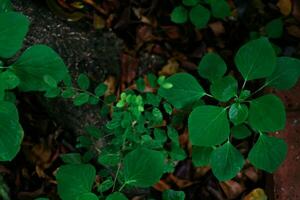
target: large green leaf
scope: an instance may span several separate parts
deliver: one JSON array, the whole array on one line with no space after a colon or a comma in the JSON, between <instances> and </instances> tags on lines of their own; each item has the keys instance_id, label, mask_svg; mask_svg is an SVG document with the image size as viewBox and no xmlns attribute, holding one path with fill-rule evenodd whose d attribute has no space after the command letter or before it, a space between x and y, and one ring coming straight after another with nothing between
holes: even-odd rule
<instances>
[{"instance_id":1,"label":"large green leaf","mask_svg":"<svg viewBox=\"0 0 300 200\"><path fill-rule=\"evenodd\" d=\"M184 200L185 198L185 193L182 191L177 191L169 189L164 191L162 196L162 200Z\"/></svg>"},{"instance_id":2,"label":"large green leaf","mask_svg":"<svg viewBox=\"0 0 300 200\"><path fill-rule=\"evenodd\" d=\"M244 159L241 153L229 142L226 143L212 152L211 159L210 163L212 168L213 173L217 178L219 181L223 181L228 180L236 176L236 175L242 168L244 164Z\"/></svg>"},{"instance_id":3,"label":"large green leaf","mask_svg":"<svg viewBox=\"0 0 300 200\"><path fill-rule=\"evenodd\" d=\"M267 38L262 37L258 39L250 41L241 47L238 51L235 57L235 64L245 80L250 80L262 78L265 78L271 75L275 69L276 65L276 55L273 48L271 44Z\"/></svg>"},{"instance_id":4,"label":"large green leaf","mask_svg":"<svg viewBox=\"0 0 300 200\"><path fill-rule=\"evenodd\" d=\"M210 87L210 91L213 96L213 97L222 102L226 102L230 100L232 97L237 96L238 83L237 82L235 78L231 76L227 76L213 82Z\"/></svg>"},{"instance_id":5,"label":"large green leaf","mask_svg":"<svg viewBox=\"0 0 300 200\"><path fill-rule=\"evenodd\" d=\"M230 8L228 3L226 2L228 1L222 0L209 0L210 5L212 10L212 15L217 18L221 18L222 19L230 15Z\"/></svg>"},{"instance_id":6,"label":"large green leaf","mask_svg":"<svg viewBox=\"0 0 300 200\"><path fill-rule=\"evenodd\" d=\"M192 149L192 160L193 164L197 167L208 166L210 162L210 157L213 150L213 148L211 147L193 146Z\"/></svg>"},{"instance_id":7,"label":"large green leaf","mask_svg":"<svg viewBox=\"0 0 300 200\"><path fill-rule=\"evenodd\" d=\"M227 69L227 66L223 59L217 54L215 53L207 53L201 60L198 67L198 72L200 76L209 80L212 82L222 77L225 73Z\"/></svg>"},{"instance_id":8,"label":"large green leaf","mask_svg":"<svg viewBox=\"0 0 300 200\"><path fill-rule=\"evenodd\" d=\"M251 163L256 167L259 169L262 169L266 171L271 173L275 171L285 159L287 152L287 145L284 141L284 140L277 138L268 136L265 134L260 134L258 140L249 153L248 158Z\"/></svg>"},{"instance_id":9,"label":"large green leaf","mask_svg":"<svg viewBox=\"0 0 300 200\"><path fill-rule=\"evenodd\" d=\"M235 104L232 104L229 110L229 118L234 125L237 125L242 123L246 121L248 117L248 107L246 105L238 103L233 103Z\"/></svg>"},{"instance_id":10,"label":"large green leaf","mask_svg":"<svg viewBox=\"0 0 300 200\"><path fill-rule=\"evenodd\" d=\"M20 149L21 144L23 137L23 131L21 126L19 123L18 112L14 104L7 102L1 101L0 104L0 161L11 161L16 155Z\"/></svg>"},{"instance_id":11,"label":"large green leaf","mask_svg":"<svg viewBox=\"0 0 300 200\"><path fill-rule=\"evenodd\" d=\"M210 18L210 14L209 10L204 7L200 5L197 5L192 8L189 13L189 17L192 23L196 28L200 29L206 27L207 24Z\"/></svg>"},{"instance_id":12,"label":"large green leaf","mask_svg":"<svg viewBox=\"0 0 300 200\"><path fill-rule=\"evenodd\" d=\"M248 128L247 126L243 125L238 125L231 128L231 130L232 136L237 139L243 139L249 137L252 133Z\"/></svg>"},{"instance_id":13,"label":"large green leaf","mask_svg":"<svg viewBox=\"0 0 300 200\"><path fill-rule=\"evenodd\" d=\"M99 200L99 199L94 193L88 192L90 193L85 193L77 197L76 200Z\"/></svg>"},{"instance_id":14,"label":"large green leaf","mask_svg":"<svg viewBox=\"0 0 300 200\"><path fill-rule=\"evenodd\" d=\"M61 166L57 172L56 177L58 184L58 193L62 200L73 200L79 198L80 196L85 194L91 192L92 188L96 175L96 171L94 167L92 165L88 164L71 164L69 165L65 165Z\"/></svg>"},{"instance_id":15,"label":"large green leaf","mask_svg":"<svg viewBox=\"0 0 300 200\"><path fill-rule=\"evenodd\" d=\"M299 78L300 74L300 60L295 58L285 57L281 57L277 58L277 64L275 70L270 77L268 77L266 81L266 85L274 87L281 90L284 90L292 88L297 82Z\"/></svg>"},{"instance_id":16,"label":"large green leaf","mask_svg":"<svg viewBox=\"0 0 300 200\"><path fill-rule=\"evenodd\" d=\"M149 187L156 183L158 181L159 181L164 171L164 157L162 153L161 152L144 148L138 148L127 154L124 159L124 174L125 180L128 184L139 187ZM149 170L149 166L151 166L151 170Z\"/></svg>"},{"instance_id":17,"label":"large green leaf","mask_svg":"<svg viewBox=\"0 0 300 200\"><path fill-rule=\"evenodd\" d=\"M58 82L60 82L67 75L68 71L62 59L55 51L48 47L44 45L36 45L27 49L20 57L12 66L12 68L15 73L19 78L21 82L20 83L19 88L23 91L43 91L49 87L46 82L45 84L44 77L46 75L50 76Z\"/></svg>"},{"instance_id":18,"label":"large green leaf","mask_svg":"<svg viewBox=\"0 0 300 200\"><path fill-rule=\"evenodd\" d=\"M285 127L286 117L285 109L283 103L277 96L270 94L258 98L253 100L250 102L249 115L249 122L252 128L253 128L258 131L272 132L276 131L281 130Z\"/></svg>"},{"instance_id":19,"label":"large green leaf","mask_svg":"<svg viewBox=\"0 0 300 200\"><path fill-rule=\"evenodd\" d=\"M173 21L175 23L181 24L187 22L188 18L188 11L185 7L181 6L176 6L178 7L175 7L171 14L171 21Z\"/></svg>"},{"instance_id":20,"label":"large green leaf","mask_svg":"<svg viewBox=\"0 0 300 200\"><path fill-rule=\"evenodd\" d=\"M25 36L28 31L29 25L29 20L23 15L19 13L11 12L2 12L4 13L0 13L0 57L5 58L9 58L16 54L16 53L22 46L23 40ZM0 6L4 6L2 5L0 4Z\"/></svg>"},{"instance_id":21,"label":"large green leaf","mask_svg":"<svg viewBox=\"0 0 300 200\"><path fill-rule=\"evenodd\" d=\"M177 108L183 108L183 107L200 99L205 93L202 87L201 86L193 76L187 73L179 73L174 75L173 75L166 79L166 82L172 84L171 88L167 89L160 87L158 91L158 94L163 97L169 102Z\"/></svg>"},{"instance_id":22,"label":"large green leaf","mask_svg":"<svg viewBox=\"0 0 300 200\"><path fill-rule=\"evenodd\" d=\"M189 134L190 140L193 145L200 146L211 146L215 145L220 144L225 141L228 137L230 133L229 124L227 117L226 109L220 107L214 106L199 106L193 110L189 117L188 122Z\"/></svg>"}]
</instances>

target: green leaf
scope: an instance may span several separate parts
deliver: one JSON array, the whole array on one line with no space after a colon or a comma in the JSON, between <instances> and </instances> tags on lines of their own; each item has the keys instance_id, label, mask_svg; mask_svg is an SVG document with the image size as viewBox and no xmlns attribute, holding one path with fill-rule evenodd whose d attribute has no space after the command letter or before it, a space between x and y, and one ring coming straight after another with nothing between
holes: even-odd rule
<instances>
[{"instance_id":1,"label":"green leaf","mask_svg":"<svg viewBox=\"0 0 300 200\"><path fill-rule=\"evenodd\" d=\"M139 91L144 91L145 87L145 82L143 78L141 77L137 79L136 82L136 86Z\"/></svg>"},{"instance_id":2,"label":"green leaf","mask_svg":"<svg viewBox=\"0 0 300 200\"><path fill-rule=\"evenodd\" d=\"M111 188L112 186L113 188L114 182L110 176L108 179L104 181L98 186L97 190L101 193L105 192Z\"/></svg>"},{"instance_id":3,"label":"green leaf","mask_svg":"<svg viewBox=\"0 0 300 200\"><path fill-rule=\"evenodd\" d=\"M36 45L27 49L12 66L12 69L19 78L21 82L20 81L19 89L23 91L42 91L47 90L48 86L45 82L43 77L46 75L50 76L58 82L62 81L66 75L67 75L68 71L63 61L59 55L54 51L50 48L44 45Z\"/></svg>"},{"instance_id":4,"label":"green leaf","mask_svg":"<svg viewBox=\"0 0 300 200\"><path fill-rule=\"evenodd\" d=\"M54 78L49 75L44 75L43 78L44 82L51 88L56 88L57 86L57 82Z\"/></svg>"},{"instance_id":5,"label":"green leaf","mask_svg":"<svg viewBox=\"0 0 300 200\"><path fill-rule=\"evenodd\" d=\"M56 179L58 183L58 193L62 200L72 200L76 199L82 195L91 192L92 188L92 186L96 177L96 171L94 167L92 165L88 164L72 164L68 165L64 165L60 167L59 168L56 174Z\"/></svg>"},{"instance_id":6,"label":"green leaf","mask_svg":"<svg viewBox=\"0 0 300 200\"><path fill-rule=\"evenodd\" d=\"M67 88L67 89L63 91L61 95L62 95L63 98L69 98L73 97L76 93L74 89L72 88Z\"/></svg>"},{"instance_id":7,"label":"green leaf","mask_svg":"<svg viewBox=\"0 0 300 200\"><path fill-rule=\"evenodd\" d=\"M281 18L277 18L277 19L272 20L266 24L265 30L268 37L271 38L280 38L282 36L283 32L283 22Z\"/></svg>"},{"instance_id":8,"label":"green leaf","mask_svg":"<svg viewBox=\"0 0 300 200\"><path fill-rule=\"evenodd\" d=\"M107 196L106 200L128 200L126 196L123 194L119 192L113 192L115 193L108 195L110 196Z\"/></svg>"},{"instance_id":9,"label":"green leaf","mask_svg":"<svg viewBox=\"0 0 300 200\"><path fill-rule=\"evenodd\" d=\"M75 106L80 106L88 102L89 100L89 96L90 98L89 94L85 93L81 93L79 94L74 98L73 102Z\"/></svg>"},{"instance_id":10,"label":"green leaf","mask_svg":"<svg viewBox=\"0 0 300 200\"><path fill-rule=\"evenodd\" d=\"M186 6L194 6L198 4L199 2L199 0L182 0L182 3Z\"/></svg>"},{"instance_id":11,"label":"green leaf","mask_svg":"<svg viewBox=\"0 0 300 200\"><path fill-rule=\"evenodd\" d=\"M179 109L200 99L205 93L202 87L192 75L185 73L180 73L173 75L166 79L166 81L172 83L173 87L169 89L165 89L161 87L159 88L158 93L158 94L164 98L175 107Z\"/></svg>"},{"instance_id":12,"label":"green leaf","mask_svg":"<svg viewBox=\"0 0 300 200\"><path fill-rule=\"evenodd\" d=\"M277 96L270 94L258 98L251 101L250 105L249 114L249 122L252 128L258 131L268 132L272 132L276 131L281 130L285 127L286 117L285 109L283 103Z\"/></svg>"},{"instance_id":13,"label":"green leaf","mask_svg":"<svg viewBox=\"0 0 300 200\"><path fill-rule=\"evenodd\" d=\"M210 162L210 157L213 150L213 148L211 147L207 147L193 146L192 149L192 158L193 164L197 167L208 166Z\"/></svg>"},{"instance_id":14,"label":"green leaf","mask_svg":"<svg viewBox=\"0 0 300 200\"><path fill-rule=\"evenodd\" d=\"M3 12L5 12L12 11L12 7L11 0L1 0L0 5L0 13Z\"/></svg>"},{"instance_id":15,"label":"green leaf","mask_svg":"<svg viewBox=\"0 0 300 200\"><path fill-rule=\"evenodd\" d=\"M98 160L98 162L103 165L109 166L113 166L117 165L120 161L120 155L117 153L107 153L103 152L99 155Z\"/></svg>"},{"instance_id":16,"label":"green leaf","mask_svg":"<svg viewBox=\"0 0 300 200\"><path fill-rule=\"evenodd\" d=\"M80 89L86 90L88 89L90 85L90 81L87 75L82 73L83 74L80 74L77 80L77 83Z\"/></svg>"},{"instance_id":17,"label":"green leaf","mask_svg":"<svg viewBox=\"0 0 300 200\"><path fill-rule=\"evenodd\" d=\"M285 57L281 57L277 58L277 64L275 70L270 77L268 77L266 81L266 85L274 87L281 90L286 90L292 88L297 82L299 78L300 74L300 60L295 58Z\"/></svg>"},{"instance_id":18,"label":"green leaf","mask_svg":"<svg viewBox=\"0 0 300 200\"><path fill-rule=\"evenodd\" d=\"M28 31L29 25L29 20L23 15L19 13L13 12L7 12L3 13L0 13L0 28L1 32L0 37L0 57L3 58L9 58L16 54L16 53L22 46L23 41ZM3 8L4 5L1 5L2 3L0 5Z\"/></svg>"},{"instance_id":19,"label":"green leaf","mask_svg":"<svg viewBox=\"0 0 300 200\"><path fill-rule=\"evenodd\" d=\"M60 95L61 90L59 89L61 88L50 88L48 89L47 89L46 93L44 95L45 97L50 98L54 98Z\"/></svg>"},{"instance_id":20,"label":"green leaf","mask_svg":"<svg viewBox=\"0 0 300 200\"><path fill-rule=\"evenodd\" d=\"M184 150L179 146L180 145L174 142L172 142L171 147L171 151L169 153L170 157L174 160L176 161L180 161L186 159L186 154Z\"/></svg>"},{"instance_id":21,"label":"green leaf","mask_svg":"<svg viewBox=\"0 0 300 200\"><path fill-rule=\"evenodd\" d=\"M188 122L189 134L190 140L193 145L200 146L211 146L215 145L220 144L225 141L228 137L230 133L229 124L226 113L226 109L220 107L214 106L199 106L193 110L189 117Z\"/></svg>"},{"instance_id":22,"label":"green leaf","mask_svg":"<svg viewBox=\"0 0 300 200\"><path fill-rule=\"evenodd\" d=\"M213 97L222 102L226 102L230 100L232 97L237 96L238 83L237 82L235 78L231 76L227 76L213 82L210 87L210 91L213 96Z\"/></svg>"},{"instance_id":23,"label":"green leaf","mask_svg":"<svg viewBox=\"0 0 300 200\"><path fill-rule=\"evenodd\" d=\"M166 127L168 128L167 131L168 136L171 140L173 142L178 145L179 145L179 135L177 131L177 130L170 126Z\"/></svg>"},{"instance_id":24,"label":"green leaf","mask_svg":"<svg viewBox=\"0 0 300 200\"><path fill-rule=\"evenodd\" d=\"M230 179L236 176L237 174L242 168L244 164L244 159L241 153L229 142L226 143L220 147L219 147L212 152L211 157L210 163L211 165L213 174L216 176L219 181L225 181Z\"/></svg>"},{"instance_id":25,"label":"green leaf","mask_svg":"<svg viewBox=\"0 0 300 200\"><path fill-rule=\"evenodd\" d=\"M212 14L214 17L224 19L226 17L230 15L230 8L228 3L226 2L228 1L222 0L209 0L210 5L212 10Z\"/></svg>"},{"instance_id":26,"label":"green leaf","mask_svg":"<svg viewBox=\"0 0 300 200\"><path fill-rule=\"evenodd\" d=\"M19 123L18 111L14 104L10 103L11 102L0 101L0 122L1 120L0 127L0 161L11 161L16 155L19 151L21 146L21 144L23 137L23 131L21 126Z\"/></svg>"},{"instance_id":27,"label":"green leaf","mask_svg":"<svg viewBox=\"0 0 300 200\"><path fill-rule=\"evenodd\" d=\"M3 87L3 89L7 89L8 90L13 89L19 85L20 81L20 80L12 71L8 70L5 71L1 73L0 74L0 80Z\"/></svg>"},{"instance_id":28,"label":"green leaf","mask_svg":"<svg viewBox=\"0 0 300 200\"><path fill-rule=\"evenodd\" d=\"M102 133L100 129L94 126L87 126L84 130L90 135L96 139L100 139L100 138L102 135Z\"/></svg>"},{"instance_id":29,"label":"green leaf","mask_svg":"<svg viewBox=\"0 0 300 200\"><path fill-rule=\"evenodd\" d=\"M182 191L177 191L169 189L167 190L165 190L162 195L162 199L165 200L184 200L185 198L185 193Z\"/></svg>"},{"instance_id":30,"label":"green leaf","mask_svg":"<svg viewBox=\"0 0 300 200\"><path fill-rule=\"evenodd\" d=\"M148 75L147 73L147 79L149 83L149 85L153 88L155 88L157 85L157 78L153 73L149 73Z\"/></svg>"},{"instance_id":31,"label":"green leaf","mask_svg":"<svg viewBox=\"0 0 300 200\"><path fill-rule=\"evenodd\" d=\"M34 200L48 200L50 199L46 198L40 197L42 198L37 198Z\"/></svg>"},{"instance_id":32,"label":"green leaf","mask_svg":"<svg viewBox=\"0 0 300 200\"><path fill-rule=\"evenodd\" d=\"M258 140L249 153L248 158L251 163L256 167L259 169L262 169L270 173L274 172L280 165L284 160L286 156L287 152L287 145L284 141L284 140L277 138L268 136L265 134L260 134Z\"/></svg>"},{"instance_id":33,"label":"green leaf","mask_svg":"<svg viewBox=\"0 0 300 200\"><path fill-rule=\"evenodd\" d=\"M217 54L215 53L208 53L204 55L204 56L201 60L198 66L198 72L200 76L211 81L212 82L219 79L220 78L224 75L227 69L227 66L223 59Z\"/></svg>"},{"instance_id":34,"label":"green leaf","mask_svg":"<svg viewBox=\"0 0 300 200\"><path fill-rule=\"evenodd\" d=\"M171 14L171 21L175 22L174 23L182 24L186 22L187 22L188 18L188 10L182 6L179 6L175 7Z\"/></svg>"},{"instance_id":35,"label":"green leaf","mask_svg":"<svg viewBox=\"0 0 300 200\"><path fill-rule=\"evenodd\" d=\"M239 139L244 139L248 137L252 134L250 130L246 127L248 126L242 125L237 125L239 126L235 126L231 128L231 132L234 138Z\"/></svg>"},{"instance_id":36,"label":"green leaf","mask_svg":"<svg viewBox=\"0 0 300 200\"><path fill-rule=\"evenodd\" d=\"M90 193L86 193L81 195L76 198L76 200L99 200L99 199L94 193L88 192Z\"/></svg>"},{"instance_id":37,"label":"green leaf","mask_svg":"<svg viewBox=\"0 0 300 200\"><path fill-rule=\"evenodd\" d=\"M107 85L103 83L100 83L96 88L94 92L95 92L95 95L99 97L104 95L107 89Z\"/></svg>"},{"instance_id":38,"label":"green leaf","mask_svg":"<svg viewBox=\"0 0 300 200\"><path fill-rule=\"evenodd\" d=\"M235 57L235 63L238 69L246 81L261 78L265 78L271 75L275 69L276 65L276 55L273 48L271 44L267 38L262 37L258 39L250 41L241 47L238 51Z\"/></svg>"},{"instance_id":39,"label":"green leaf","mask_svg":"<svg viewBox=\"0 0 300 200\"><path fill-rule=\"evenodd\" d=\"M232 104L229 110L229 118L234 125L238 125L246 121L248 117L248 107L246 105L238 103L233 103L235 104Z\"/></svg>"},{"instance_id":40,"label":"green leaf","mask_svg":"<svg viewBox=\"0 0 300 200\"><path fill-rule=\"evenodd\" d=\"M124 172L125 182L131 185L138 187L149 187L156 183L160 179L163 174L164 168L164 157L161 152L144 148L137 148L131 152L126 155L124 159ZM151 166L151 170L149 170L149 166Z\"/></svg>"},{"instance_id":41,"label":"green leaf","mask_svg":"<svg viewBox=\"0 0 300 200\"><path fill-rule=\"evenodd\" d=\"M210 18L210 14L209 10L204 7L200 5L197 5L191 9L189 13L189 17L192 23L198 29L205 28Z\"/></svg>"}]
</instances>

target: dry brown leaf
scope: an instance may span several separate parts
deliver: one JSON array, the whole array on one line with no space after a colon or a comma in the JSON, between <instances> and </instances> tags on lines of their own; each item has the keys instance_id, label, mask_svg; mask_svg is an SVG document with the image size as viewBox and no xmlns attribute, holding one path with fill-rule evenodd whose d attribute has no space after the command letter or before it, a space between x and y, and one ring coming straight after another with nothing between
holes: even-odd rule
<instances>
[{"instance_id":1,"label":"dry brown leaf","mask_svg":"<svg viewBox=\"0 0 300 200\"><path fill-rule=\"evenodd\" d=\"M155 189L162 192L171 188L171 186L166 183L162 180L161 180L153 186Z\"/></svg>"},{"instance_id":2,"label":"dry brown leaf","mask_svg":"<svg viewBox=\"0 0 300 200\"><path fill-rule=\"evenodd\" d=\"M278 8L279 6L280 11L283 15L287 16L291 13L292 9L292 4L291 0L279 0L277 4Z\"/></svg>"},{"instance_id":3,"label":"dry brown leaf","mask_svg":"<svg viewBox=\"0 0 300 200\"><path fill-rule=\"evenodd\" d=\"M290 35L295 37L300 38L300 27L299 27L295 25L290 25L292 26L287 27L287 30Z\"/></svg>"},{"instance_id":4,"label":"dry brown leaf","mask_svg":"<svg viewBox=\"0 0 300 200\"><path fill-rule=\"evenodd\" d=\"M232 180L228 180L230 181L221 182L219 183L222 189L227 197L227 199L234 199L238 197L244 190L245 192L245 186L240 184L240 183L237 182Z\"/></svg>"},{"instance_id":5,"label":"dry brown leaf","mask_svg":"<svg viewBox=\"0 0 300 200\"><path fill-rule=\"evenodd\" d=\"M116 83L117 85L116 80L116 78L115 77L110 75L111 76L108 76L104 82L104 84L108 85L107 86L107 90L105 94L105 96L107 96L115 93L116 89Z\"/></svg>"},{"instance_id":6,"label":"dry brown leaf","mask_svg":"<svg viewBox=\"0 0 300 200\"><path fill-rule=\"evenodd\" d=\"M101 29L105 27L105 21L102 16L98 15L99 14L94 13L93 18L93 25L95 29Z\"/></svg>"},{"instance_id":7,"label":"dry brown leaf","mask_svg":"<svg viewBox=\"0 0 300 200\"><path fill-rule=\"evenodd\" d=\"M243 172L247 178L249 178L251 181L256 182L258 181L261 175L260 173L261 173L260 171L256 169L252 166L249 167L243 170Z\"/></svg>"},{"instance_id":8,"label":"dry brown leaf","mask_svg":"<svg viewBox=\"0 0 300 200\"><path fill-rule=\"evenodd\" d=\"M160 72L159 70L159 75L163 75L168 76L174 74L179 71L179 65L178 61L174 58L170 58L168 61L168 63L164 66L163 67L161 70Z\"/></svg>"},{"instance_id":9,"label":"dry brown leaf","mask_svg":"<svg viewBox=\"0 0 300 200\"><path fill-rule=\"evenodd\" d=\"M194 177L195 179L200 178L207 174L211 169L211 167L198 167L196 168L195 169L195 173Z\"/></svg>"},{"instance_id":10,"label":"dry brown leaf","mask_svg":"<svg viewBox=\"0 0 300 200\"><path fill-rule=\"evenodd\" d=\"M247 195L242 199L244 200L267 200L267 197L263 189L259 188L255 189L252 191Z\"/></svg>"},{"instance_id":11,"label":"dry brown leaf","mask_svg":"<svg viewBox=\"0 0 300 200\"><path fill-rule=\"evenodd\" d=\"M169 175L170 180L171 180L180 188L185 188L190 186L194 183L188 180L180 179L172 174Z\"/></svg>"},{"instance_id":12,"label":"dry brown leaf","mask_svg":"<svg viewBox=\"0 0 300 200\"><path fill-rule=\"evenodd\" d=\"M222 22L220 21L215 21L217 22L210 23L209 26L212 30L215 36L219 36L224 33L225 33L225 29Z\"/></svg>"}]
</instances>

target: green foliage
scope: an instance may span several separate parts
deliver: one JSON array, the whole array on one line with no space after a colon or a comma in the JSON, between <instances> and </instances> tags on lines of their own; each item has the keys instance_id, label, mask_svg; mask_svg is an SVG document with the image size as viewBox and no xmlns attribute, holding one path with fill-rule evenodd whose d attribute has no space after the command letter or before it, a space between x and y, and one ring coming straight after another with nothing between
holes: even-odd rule
<instances>
[{"instance_id":1,"label":"green foliage","mask_svg":"<svg viewBox=\"0 0 300 200\"><path fill-rule=\"evenodd\" d=\"M168 189L170 190L166 190L163 192L162 199L165 200L184 200L185 198L185 193L181 191L176 191L172 190Z\"/></svg>"},{"instance_id":2,"label":"green foliage","mask_svg":"<svg viewBox=\"0 0 300 200\"><path fill-rule=\"evenodd\" d=\"M195 0L182 0L182 5L180 5L174 8L171 14L171 19L174 23L181 24L186 23L189 19L193 25L198 29L200 29L205 28L212 14L213 17L223 19L231 14L229 4L224 0L209 0L205 1ZM210 7L211 11L208 9L205 7Z\"/></svg>"},{"instance_id":3,"label":"green foliage","mask_svg":"<svg viewBox=\"0 0 300 200\"><path fill-rule=\"evenodd\" d=\"M251 135L252 133L247 126L243 125L238 125L231 128L231 130L232 136L237 139L244 139Z\"/></svg>"},{"instance_id":4,"label":"green foliage","mask_svg":"<svg viewBox=\"0 0 300 200\"><path fill-rule=\"evenodd\" d=\"M95 179L96 173L95 169L92 165L86 164L71 164L69 165L64 165L60 167L56 174L56 178L58 183L58 193L62 199L62 200L66 200L83 199L82 195L86 195L89 197L86 199L91 199L91 200L95 199L92 194L88 194L91 192L93 183Z\"/></svg>"},{"instance_id":5,"label":"green foliage","mask_svg":"<svg viewBox=\"0 0 300 200\"><path fill-rule=\"evenodd\" d=\"M281 18L277 18L277 19L272 20L266 24L265 29L266 33L269 38L280 38L282 36L283 30L283 22Z\"/></svg>"},{"instance_id":6,"label":"green foliage","mask_svg":"<svg viewBox=\"0 0 300 200\"><path fill-rule=\"evenodd\" d=\"M106 200L128 200L125 195L119 192L116 192L112 194L107 197Z\"/></svg>"},{"instance_id":7,"label":"green foliage","mask_svg":"<svg viewBox=\"0 0 300 200\"><path fill-rule=\"evenodd\" d=\"M3 12L5 12L12 11L12 7L11 2L10 0L1 0L0 5L0 13Z\"/></svg>"},{"instance_id":8,"label":"green foliage","mask_svg":"<svg viewBox=\"0 0 300 200\"><path fill-rule=\"evenodd\" d=\"M197 146L193 146L192 149L192 160L194 165L198 167L207 166L210 164L210 160L211 154L213 150L213 148L211 147Z\"/></svg>"},{"instance_id":9,"label":"green foliage","mask_svg":"<svg viewBox=\"0 0 300 200\"><path fill-rule=\"evenodd\" d=\"M210 91L214 98L221 102L226 102L230 100L232 98L236 96L237 96L238 84L234 77L230 76L225 76L227 77L220 78L220 79L213 82L210 87Z\"/></svg>"}]
</instances>

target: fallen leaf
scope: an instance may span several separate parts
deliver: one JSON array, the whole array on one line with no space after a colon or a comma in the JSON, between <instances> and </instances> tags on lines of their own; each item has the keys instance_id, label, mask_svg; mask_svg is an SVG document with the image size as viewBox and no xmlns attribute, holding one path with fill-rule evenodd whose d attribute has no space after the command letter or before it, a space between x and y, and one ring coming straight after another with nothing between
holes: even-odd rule
<instances>
[{"instance_id":1,"label":"fallen leaf","mask_svg":"<svg viewBox=\"0 0 300 200\"><path fill-rule=\"evenodd\" d=\"M95 29L101 29L105 27L105 21L102 16L101 16L94 12L93 17L93 25Z\"/></svg>"},{"instance_id":2,"label":"fallen leaf","mask_svg":"<svg viewBox=\"0 0 300 200\"><path fill-rule=\"evenodd\" d=\"M174 58L170 58L165 66L162 67L161 71L159 71L159 75L162 75L169 76L173 74L174 74L179 71L179 65L178 61Z\"/></svg>"},{"instance_id":3,"label":"fallen leaf","mask_svg":"<svg viewBox=\"0 0 300 200\"><path fill-rule=\"evenodd\" d=\"M287 26L287 30L290 35L295 37L300 38L300 28L299 27L295 25L292 25L288 27Z\"/></svg>"},{"instance_id":4,"label":"fallen leaf","mask_svg":"<svg viewBox=\"0 0 300 200\"><path fill-rule=\"evenodd\" d=\"M292 4L291 0L279 0L277 4L278 8L279 6L280 11L283 15L287 16L291 13L292 9Z\"/></svg>"},{"instance_id":5,"label":"fallen leaf","mask_svg":"<svg viewBox=\"0 0 300 200\"><path fill-rule=\"evenodd\" d=\"M227 197L227 199L234 199L236 198L246 189L244 185L242 185L239 183L235 181L231 180L223 182L221 182L219 183L222 189Z\"/></svg>"},{"instance_id":6,"label":"fallen leaf","mask_svg":"<svg viewBox=\"0 0 300 200\"><path fill-rule=\"evenodd\" d=\"M225 33L225 29L222 22L218 21L215 22L211 23L210 22L209 26L212 30L215 36L219 36L224 33Z\"/></svg>"},{"instance_id":7,"label":"fallen leaf","mask_svg":"<svg viewBox=\"0 0 300 200\"><path fill-rule=\"evenodd\" d=\"M255 189L252 191L247 195L242 199L244 200L267 200L267 197L263 189L259 188Z\"/></svg>"},{"instance_id":8,"label":"fallen leaf","mask_svg":"<svg viewBox=\"0 0 300 200\"><path fill-rule=\"evenodd\" d=\"M115 77L110 75L111 76L108 76L104 82L105 85L107 85L107 89L105 95L106 96L110 95L115 93L116 89L116 83L117 85L116 81L116 78Z\"/></svg>"},{"instance_id":9,"label":"fallen leaf","mask_svg":"<svg viewBox=\"0 0 300 200\"><path fill-rule=\"evenodd\" d=\"M167 184L167 183L162 180L161 180L153 186L155 189L162 192L171 188L171 186Z\"/></svg>"}]
</instances>

